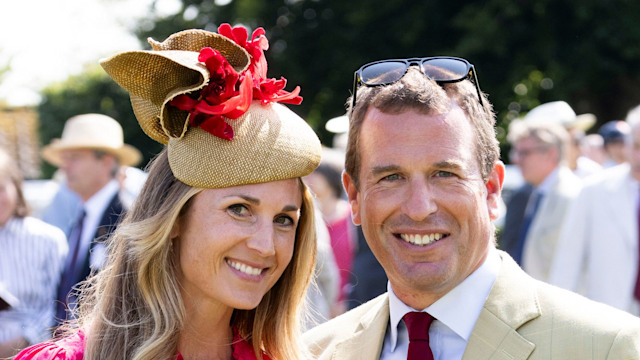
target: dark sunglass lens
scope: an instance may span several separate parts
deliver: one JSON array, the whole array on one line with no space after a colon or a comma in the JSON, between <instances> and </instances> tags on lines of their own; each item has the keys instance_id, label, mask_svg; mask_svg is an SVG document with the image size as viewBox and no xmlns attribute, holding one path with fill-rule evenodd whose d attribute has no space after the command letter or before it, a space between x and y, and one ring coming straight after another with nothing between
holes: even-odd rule
<instances>
[{"instance_id":1,"label":"dark sunglass lens","mask_svg":"<svg viewBox=\"0 0 640 360\"><path fill-rule=\"evenodd\" d=\"M436 81L448 81L459 80L467 76L469 67L468 64L460 60L443 58L445 59L431 59L427 60L422 63L422 72L430 78Z\"/></svg>"},{"instance_id":2,"label":"dark sunglass lens","mask_svg":"<svg viewBox=\"0 0 640 360\"><path fill-rule=\"evenodd\" d=\"M361 70L361 82L367 85L371 86L394 83L402 78L407 70L407 66L404 62L390 61L382 62L369 65Z\"/></svg>"}]
</instances>

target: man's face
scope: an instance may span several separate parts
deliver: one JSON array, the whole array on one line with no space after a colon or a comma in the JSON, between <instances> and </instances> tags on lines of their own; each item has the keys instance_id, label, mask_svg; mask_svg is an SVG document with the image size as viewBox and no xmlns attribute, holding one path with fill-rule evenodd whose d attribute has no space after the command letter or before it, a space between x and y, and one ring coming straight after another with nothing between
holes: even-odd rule
<instances>
[{"instance_id":1,"label":"man's face","mask_svg":"<svg viewBox=\"0 0 640 360\"><path fill-rule=\"evenodd\" d=\"M523 177L526 182L535 186L540 185L543 181L559 164L558 156L559 156L557 149L532 137L527 137L516 141L511 152L512 161L518 165L521 171Z\"/></svg>"},{"instance_id":2,"label":"man's face","mask_svg":"<svg viewBox=\"0 0 640 360\"><path fill-rule=\"evenodd\" d=\"M367 114L360 131L359 153L361 158L360 189L356 189L350 177L345 174L343 178L351 205L353 221L361 225L368 244L386 272L395 293L406 304L416 309L423 309L455 287L482 264L492 244L493 234L492 220L496 218L504 171L502 163L496 163L487 183L483 181L475 150L475 136L470 123L461 109L455 105L449 113L442 115L426 115L410 110L401 114L386 114L373 107Z\"/></svg>"},{"instance_id":3,"label":"man's face","mask_svg":"<svg viewBox=\"0 0 640 360\"><path fill-rule=\"evenodd\" d=\"M109 182L112 178L112 172L115 165L115 158L109 154L104 154L101 158L97 157L94 151L89 149L75 149L71 150L64 150L61 155L62 161L60 168L65 172L68 187L73 191L80 195L83 200L86 201Z\"/></svg>"},{"instance_id":4,"label":"man's face","mask_svg":"<svg viewBox=\"0 0 640 360\"><path fill-rule=\"evenodd\" d=\"M640 183L640 125L636 125L632 130L630 136L628 149L627 153L631 169L631 173L634 178Z\"/></svg>"},{"instance_id":5,"label":"man's face","mask_svg":"<svg viewBox=\"0 0 640 360\"><path fill-rule=\"evenodd\" d=\"M627 161L627 156L625 143L623 138L618 140L612 141L605 145L605 150L610 158L617 164L621 164Z\"/></svg>"}]
</instances>

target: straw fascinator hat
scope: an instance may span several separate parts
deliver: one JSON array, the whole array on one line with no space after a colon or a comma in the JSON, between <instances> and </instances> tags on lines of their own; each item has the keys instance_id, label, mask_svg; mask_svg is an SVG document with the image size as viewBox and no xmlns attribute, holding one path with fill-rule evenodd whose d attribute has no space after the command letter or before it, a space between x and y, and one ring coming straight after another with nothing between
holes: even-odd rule
<instances>
[{"instance_id":1,"label":"straw fascinator hat","mask_svg":"<svg viewBox=\"0 0 640 360\"><path fill-rule=\"evenodd\" d=\"M269 47L263 28L258 28L249 39L247 29L222 24L216 33L200 30L187 30L173 34L162 43L149 39L153 50L124 52L102 61L101 65L115 81L129 92L134 112L144 132L153 139L167 145L170 166L176 178L191 186L205 188L215 188L273 181L304 176L312 172L320 162L321 150L319 139L307 123L289 109L277 102L300 104L299 86L291 93L284 90L286 79L270 79L266 78L267 64L263 52Z\"/></svg>"},{"instance_id":2,"label":"straw fascinator hat","mask_svg":"<svg viewBox=\"0 0 640 360\"><path fill-rule=\"evenodd\" d=\"M57 166L61 166L61 152L65 150L82 149L92 149L104 151L115 155L118 159L121 165L128 166L132 166L136 165L140 162L142 157L140 152L135 148L129 145L124 144L122 127L117 121L108 116L100 114L83 114L68 119L64 126L63 132L61 138L57 139L53 139L51 143L42 149L42 157L50 163Z\"/></svg>"}]
</instances>

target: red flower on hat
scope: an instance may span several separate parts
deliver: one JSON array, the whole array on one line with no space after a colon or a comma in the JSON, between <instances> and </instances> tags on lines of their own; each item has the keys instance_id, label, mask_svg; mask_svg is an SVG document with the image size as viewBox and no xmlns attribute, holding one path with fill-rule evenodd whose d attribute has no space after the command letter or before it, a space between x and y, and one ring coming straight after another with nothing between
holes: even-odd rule
<instances>
[{"instance_id":1,"label":"red flower on hat","mask_svg":"<svg viewBox=\"0 0 640 360\"><path fill-rule=\"evenodd\" d=\"M251 78L237 73L220 52L208 47L201 50L198 60L204 63L210 74L209 83L198 93L180 95L171 100L169 104L179 109L189 111L190 115L189 120L190 124L195 127L200 127L204 130L223 139L230 140L234 137L233 128L224 120L223 116L235 120L247 111L251 102ZM195 95L199 98L191 97Z\"/></svg>"},{"instance_id":2,"label":"red flower on hat","mask_svg":"<svg viewBox=\"0 0 640 360\"><path fill-rule=\"evenodd\" d=\"M260 100L263 105L272 102L280 102L294 104L300 104L303 98L299 95L300 89L299 85L291 92L284 91L286 80L283 76L279 79L266 77L267 69L267 63L263 52L270 47L263 28L257 28L249 39L247 30L243 27L232 27L226 23L218 27L218 33L232 40L245 49L251 57L251 61L247 69L243 73L238 74L219 51L208 47L201 50L198 60L204 63L210 74L210 79L208 84L198 92L180 95L171 100L169 104L179 109L190 112L189 122L193 126L198 127L222 139L231 140L234 136L232 128L223 118L236 119L245 113L249 109L252 99Z\"/></svg>"},{"instance_id":3,"label":"red flower on hat","mask_svg":"<svg viewBox=\"0 0 640 360\"><path fill-rule=\"evenodd\" d=\"M253 98L260 100L262 104L266 104L270 102L280 102L298 105L302 102L302 97L299 96L300 88L298 85L291 93L284 90L286 84L286 80L283 76L278 80L273 78L267 79L267 64L264 51L269 49L269 44L265 34L265 30L261 27L257 28L252 34L251 38L248 42L248 32L245 28L240 26L232 28L227 22L219 26L218 33L231 39L246 50L251 55L251 63L248 69L252 74L253 78Z\"/></svg>"}]
</instances>

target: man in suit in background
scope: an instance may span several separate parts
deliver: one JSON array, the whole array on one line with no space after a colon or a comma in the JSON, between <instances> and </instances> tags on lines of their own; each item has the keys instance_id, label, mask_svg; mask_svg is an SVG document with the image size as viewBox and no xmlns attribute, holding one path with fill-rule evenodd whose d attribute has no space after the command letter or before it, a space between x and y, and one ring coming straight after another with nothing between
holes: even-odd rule
<instances>
[{"instance_id":1,"label":"man in suit in background","mask_svg":"<svg viewBox=\"0 0 640 360\"><path fill-rule=\"evenodd\" d=\"M557 255L551 270L550 279L551 283L580 293L591 299L605 303L639 316L640 310L639 234L640 174L640 105L627 115L627 122L630 126L630 132L625 139L626 161L619 165L609 168L585 181L584 187L570 208L559 239Z\"/></svg>"},{"instance_id":2,"label":"man in suit in background","mask_svg":"<svg viewBox=\"0 0 640 360\"><path fill-rule=\"evenodd\" d=\"M523 120L515 120L509 127L508 139L512 146L510 158L520 169L526 184L516 190L508 202L504 228L498 242L528 274L539 280L548 281L549 269L554 257L561 227L570 203L580 190L581 180L570 170L565 161L570 141L569 134L561 124L577 117L568 104L564 102L552 102L535 107Z\"/></svg>"},{"instance_id":3,"label":"man in suit in background","mask_svg":"<svg viewBox=\"0 0 640 360\"><path fill-rule=\"evenodd\" d=\"M106 260L106 246L103 242L117 224L124 210L118 195L120 186L116 178L121 165L129 166L138 164L141 159L141 155L138 150L124 143L122 127L116 120L102 114L85 114L70 118L65 124L61 139L55 139L42 150L43 158L63 171L68 188L77 194L82 201L81 215L76 219L68 235L69 243L69 252L58 291L58 299L56 316L59 321L65 320L67 310L76 300L68 294L77 283L87 278L91 272L101 269Z\"/></svg>"},{"instance_id":4,"label":"man in suit in background","mask_svg":"<svg viewBox=\"0 0 640 360\"><path fill-rule=\"evenodd\" d=\"M521 270L506 252L496 250L493 220L497 217L504 172L494 128L495 120L487 98L481 94L473 67L466 60L444 57L377 62L365 65L356 73L352 105L349 111L350 125L344 182L352 209L353 223L360 224L369 245L386 272L389 280L386 293L306 333L304 339L311 352L320 359L610 359L640 358L640 319L618 310L533 279Z\"/></svg>"}]
</instances>

